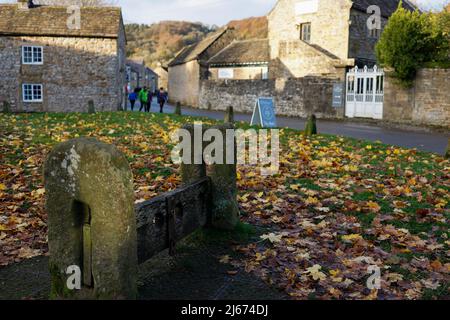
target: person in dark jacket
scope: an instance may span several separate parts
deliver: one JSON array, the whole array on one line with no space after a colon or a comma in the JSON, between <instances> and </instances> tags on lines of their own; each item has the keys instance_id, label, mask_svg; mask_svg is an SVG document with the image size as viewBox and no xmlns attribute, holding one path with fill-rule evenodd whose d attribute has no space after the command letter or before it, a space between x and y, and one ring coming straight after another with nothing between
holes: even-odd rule
<instances>
[{"instance_id":1,"label":"person in dark jacket","mask_svg":"<svg viewBox=\"0 0 450 320\"><path fill-rule=\"evenodd\" d=\"M160 106L160 113L163 113L163 110L164 106L168 99L168 95L166 91L163 90L165 89L161 87L159 91L157 93L157 97L158 103Z\"/></svg>"},{"instance_id":2,"label":"person in dark jacket","mask_svg":"<svg viewBox=\"0 0 450 320\"><path fill-rule=\"evenodd\" d=\"M130 93L129 94L129 98L128 96L131 106L131 111L134 111L135 101L136 103L137 97L138 96L136 92L132 92Z\"/></svg>"}]
</instances>

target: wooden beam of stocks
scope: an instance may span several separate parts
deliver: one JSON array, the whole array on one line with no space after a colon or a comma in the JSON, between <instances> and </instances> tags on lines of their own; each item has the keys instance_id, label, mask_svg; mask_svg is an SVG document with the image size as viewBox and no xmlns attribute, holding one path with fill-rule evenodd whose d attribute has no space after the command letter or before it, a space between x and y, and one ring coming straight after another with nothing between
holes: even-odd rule
<instances>
[{"instance_id":1,"label":"wooden beam of stocks","mask_svg":"<svg viewBox=\"0 0 450 320\"><path fill-rule=\"evenodd\" d=\"M146 261L156 254L168 248L172 250L171 246L176 242L181 240L196 230L206 225L208 221L208 208L207 204L209 189L209 178L205 177L196 182L137 205L136 207L137 219L137 240L138 262L142 263Z\"/></svg>"}]
</instances>

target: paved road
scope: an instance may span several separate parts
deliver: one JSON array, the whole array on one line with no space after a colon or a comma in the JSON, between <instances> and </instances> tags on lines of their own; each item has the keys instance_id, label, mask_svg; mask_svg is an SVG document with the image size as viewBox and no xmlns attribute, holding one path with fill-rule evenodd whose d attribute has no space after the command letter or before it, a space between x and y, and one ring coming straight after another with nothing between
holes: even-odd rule
<instances>
[{"instance_id":1,"label":"paved road","mask_svg":"<svg viewBox=\"0 0 450 320\"><path fill-rule=\"evenodd\" d=\"M345 136L359 139L363 139L371 141L380 141L386 144L394 145L409 148L416 148L423 151L427 151L444 155L450 136L450 132L444 133L413 131L381 127L374 125L355 122L343 121L318 120L318 129L321 133ZM214 119L224 119L224 112L204 110L188 108L183 108L182 111L184 115L208 117ZM305 126L305 119L282 117L278 116L277 119L279 127L285 127L302 130ZM247 114L235 114L236 121L242 121L251 122L251 115ZM167 105L164 110L165 113L174 113L174 106ZM159 110L159 106L153 103L152 110L154 112Z\"/></svg>"}]
</instances>

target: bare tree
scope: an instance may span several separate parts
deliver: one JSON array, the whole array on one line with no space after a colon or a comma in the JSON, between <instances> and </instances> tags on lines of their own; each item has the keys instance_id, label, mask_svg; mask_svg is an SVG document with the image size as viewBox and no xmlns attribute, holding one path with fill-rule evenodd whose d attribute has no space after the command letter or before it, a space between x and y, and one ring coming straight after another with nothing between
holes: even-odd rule
<instances>
[{"instance_id":1,"label":"bare tree","mask_svg":"<svg viewBox=\"0 0 450 320\"><path fill-rule=\"evenodd\" d=\"M118 1L112 0L35 0L34 2L35 4L56 5L67 6L71 5L88 6L99 6L112 5L116 5Z\"/></svg>"}]
</instances>

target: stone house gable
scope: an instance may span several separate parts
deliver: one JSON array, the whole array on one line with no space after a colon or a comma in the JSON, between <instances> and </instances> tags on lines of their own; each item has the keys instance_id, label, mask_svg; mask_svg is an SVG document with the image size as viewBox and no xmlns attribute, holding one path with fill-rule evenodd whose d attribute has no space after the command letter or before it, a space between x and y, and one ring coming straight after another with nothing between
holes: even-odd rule
<instances>
[{"instance_id":1,"label":"stone house gable","mask_svg":"<svg viewBox=\"0 0 450 320\"><path fill-rule=\"evenodd\" d=\"M225 27L212 34L201 41L183 49L177 55L169 64L168 88L171 101L176 102L180 102L185 105L198 106L198 101L200 85L200 81L208 78L209 73L207 61L234 40L234 33L232 28Z\"/></svg>"},{"instance_id":2,"label":"stone house gable","mask_svg":"<svg viewBox=\"0 0 450 320\"><path fill-rule=\"evenodd\" d=\"M370 15L366 11L370 5L380 6L382 18L382 26L384 27L388 19L397 8L400 0L279 0L268 16L269 24L269 37L271 52L271 60L277 65L276 72L273 77L283 76L288 74L292 77L299 77L307 75L316 75L334 73L342 78L342 67L347 68L359 64L374 64L376 59L375 54L375 46L381 32L370 33L367 27L367 21ZM323 59L317 56L309 56L307 48L302 41L307 43L323 53ZM330 66L330 54L340 59L334 71ZM416 8L407 1L403 1L403 6L410 11Z\"/></svg>"},{"instance_id":3,"label":"stone house gable","mask_svg":"<svg viewBox=\"0 0 450 320\"><path fill-rule=\"evenodd\" d=\"M106 7L97 8L89 7L81 9L81 24L79 29L68 28L68 21L71 14L64 6L40 6L26 7L26 1L20 1L16 4L0 5L0 59L2 63L0 70L0 100L9 102L14 112L87 112L88 101L93 100L97 111L113 111L123 108L126 75L125 60L126 37L120 8Z\"/></svg>"},{"instance_id":4,"label":"stone house gable","mask_svg":"<svg viewBox=\"0 0 450 320\"><path fill-rule=\"evenodd\" d=\"M221 37L231 29L226 28L222 28L208 36L204 39L198 42L186 47L179 52L173 60L169 63L169 67L171 67L189 62L193 60L197 60L201 59L202 55Z\"/></svg>"}]
</instances>

